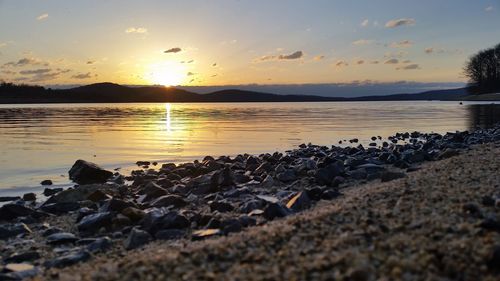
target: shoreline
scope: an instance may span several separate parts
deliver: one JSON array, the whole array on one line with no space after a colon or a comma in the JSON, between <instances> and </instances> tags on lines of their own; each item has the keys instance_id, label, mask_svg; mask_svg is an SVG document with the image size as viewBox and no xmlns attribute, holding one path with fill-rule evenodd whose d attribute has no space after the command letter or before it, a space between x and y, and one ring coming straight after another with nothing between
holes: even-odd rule
<instances>
[{"instance_id":1,"label":"shoreline","mask_svg":"<svg viewBox=\"0 0 500 281\"><path fill-rule=\"evenodd\" d=\"M484 223L488 218L479 213L500 214L500 209L486 200L497 190L500 176L492 172L500 170L500 143L480 145L457 156L435 162L425 163L420 171L410 173L408 177L385 183L371 183L347 188L338 200L321 202L310 210L270 223L263 227L252 227L247 231L224 237L195 242L184 241L174 244L155 242L140 250L130 252L124 257L101 256L87 263L61 270L51 269L45 275L34 280L54 279L63 280L134 280L140 279L157 280L171 279L212 280L216 279L275 280L306 279L329 280L333 278L363 280L407 279L411 280L432 279L497 280L499 274L495 270L500 264L498 257L499 233ZM454 178L454 183L446 182L448 178ZM431 215L429 208L435 208L435 213Z\"/></svg>"},{"instance_id":2,"label":"shoreline","mask_svg":"<svg viewBox=\"0 0 500 281\"><path fill-rule=\"evenodd\" d=\"M149 248L148 243L169 245L175 247L182 245L205 245L202 240L214 237L239 235L251 231L267 231L275 221L293 220L318 208L348 200L347 192L360 186L368 187L385 183L406 181L423 166L440 165L440 160L466 153L472 146L483 143L497 143L500 139L500 125L493 128L467 132L449 133L445 135L418 133L399 133L385 140L374 136L370 145L365 148L352 138L348 147L304 145L285 154L277 153L256 156L244 154L231 158L222 156L216 159L207 155L204 160L178 165L165 163L159 170L151 169L154 165L144 160L136 163L141 168L126 176L104 170L86 161L77 161L70 171L70 177L81 185L62 191L53 189L46 202L35 202L32 194L25 194L22 199L0 207L2 235L0 242L5 277L31 277L48 272L57 272L56 268L62 268L85 262L93 263L104 256L112 257L127 256L136 249ZM15 270L8 267L20 263L24 266Z\"/></svg>"}]
</instances>

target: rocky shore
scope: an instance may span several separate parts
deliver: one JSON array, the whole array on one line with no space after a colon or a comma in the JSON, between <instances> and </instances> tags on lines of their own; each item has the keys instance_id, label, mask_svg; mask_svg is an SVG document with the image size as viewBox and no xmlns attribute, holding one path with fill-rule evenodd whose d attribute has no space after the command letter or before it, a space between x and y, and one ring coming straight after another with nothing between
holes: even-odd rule
<instances>
[{"instance_id":1,"label":"rocky shore","mask_svg":"<svg viewBox=\"0 0 500 281\"><path fill-rule=\"evenodd\" d=\"M287 217L293 219L308 209L316 210L321 206L329 206L348 199L344 193L367 182L375 183L405 180L425 162L445 159L465 153L474 145L500 141L500 126L489 129L443 134L399 133L385 140L374 135L369 146L356 145L357 139L346 141L349 145L325 147L305 144L284 154L280 153L215 158L208 156L201 161L182 164L138 162L139 169L126 176L104 170L91 163L79 159L69 171L69 177L78 184L66 190L45 189L48 200L39 203L35 194L26 194L21 198L5 198L12 201L0 207L0 254L3 260L1 280L16 280L40 275L58 277L58 269L111 256L115 260L139 251L128 251L151 246L146 244L169 245L173 248L188 244L201 245L195 241L217 236L232 236L249 228L254 232ZM462 205L463 210L479 221L481 231L498 231L500 222L484 213L476 202ZM495 206L497 202L496 194L484 194L483 206ZM371 214L354 224L362 227L377 219ZM368 273L361 271L350 280L371 280ZM500 259L500 250L488 261L496 267ZM360 228L358 234L370 240L367 230ZM384 232L396 231L389 226L377 225ZM347 215L337 217L336 223L342 224ZM369 208L369 206L350 206L354 214L358 208ZM400 203L391 204L391 212ZM440 178L443 182L454 181L450 179ZM427 216L432 216L433 212L430 208ZM492 268L485 264L485 271Z\"/></svg>"}]
</instances>

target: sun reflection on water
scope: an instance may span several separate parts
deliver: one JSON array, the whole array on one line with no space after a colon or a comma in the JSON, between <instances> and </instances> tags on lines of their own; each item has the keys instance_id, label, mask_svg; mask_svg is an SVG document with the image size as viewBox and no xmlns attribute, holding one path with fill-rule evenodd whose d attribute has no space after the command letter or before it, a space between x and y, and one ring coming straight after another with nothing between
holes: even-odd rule
<instances>
[{"instance_id":1,"label":"sun reflection on water","mask_svg":"<svg viewBox=\"0 0 500 281\"><path fill-rule=\"evenodd\" d=\"M166 128L168 133L172 132L171 131L171 105L170 103L166 103L165 105L166 115Z\"/></svg>"}]
</instances>

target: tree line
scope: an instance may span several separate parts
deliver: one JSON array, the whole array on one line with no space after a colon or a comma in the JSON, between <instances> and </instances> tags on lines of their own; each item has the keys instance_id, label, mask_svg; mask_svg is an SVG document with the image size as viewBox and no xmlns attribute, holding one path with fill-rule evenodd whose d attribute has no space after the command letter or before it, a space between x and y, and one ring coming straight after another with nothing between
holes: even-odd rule
<instances>
[{"instance_id":1,"label":"tree line","mask_svg":"<svg viewBox=\"0 0 500 281\"><path fill-rule=\"evenodd\" d=\"M476 54L470 57L464 68L464 72L469 81L469 86L468 88L470 93L477 94L500 92L500 43L494 47L480 51Z\"/></svg>"}]
</instances>

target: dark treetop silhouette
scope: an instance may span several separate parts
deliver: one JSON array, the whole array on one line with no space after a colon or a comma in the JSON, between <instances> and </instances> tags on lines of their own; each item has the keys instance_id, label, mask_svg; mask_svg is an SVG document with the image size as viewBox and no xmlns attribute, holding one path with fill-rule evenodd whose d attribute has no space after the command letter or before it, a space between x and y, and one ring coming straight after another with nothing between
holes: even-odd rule
<instances>
[{"instance_id":1,"label":"dark treetop silhouette","mask_svg":"<svg viewBox=\"0 0 500 281\"><path fill-rule=\"evenodd\" d=\"M471 93L478 94L500 92L500 43L494 47L484 50L483 50L472 56L467 62L464 68L465 75L469 78L470 82L469 89Z\"/></svg>"}]
</instances>

